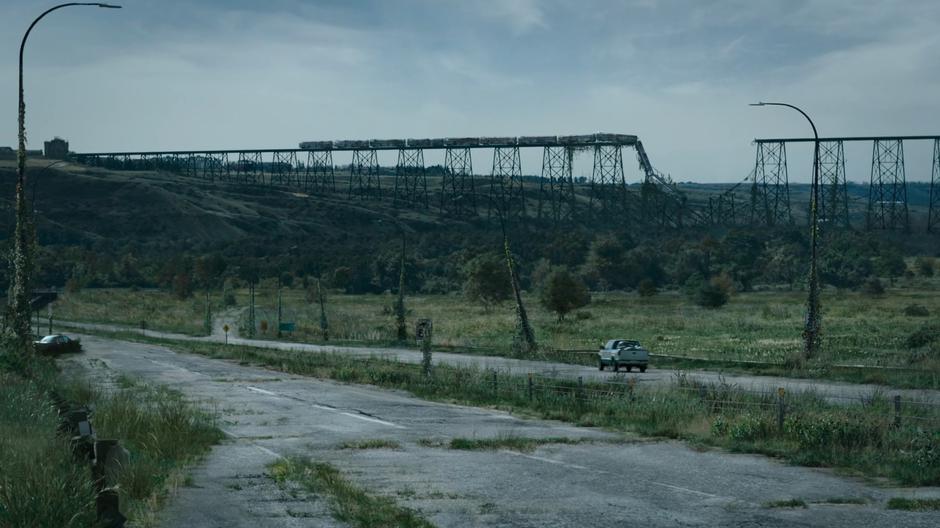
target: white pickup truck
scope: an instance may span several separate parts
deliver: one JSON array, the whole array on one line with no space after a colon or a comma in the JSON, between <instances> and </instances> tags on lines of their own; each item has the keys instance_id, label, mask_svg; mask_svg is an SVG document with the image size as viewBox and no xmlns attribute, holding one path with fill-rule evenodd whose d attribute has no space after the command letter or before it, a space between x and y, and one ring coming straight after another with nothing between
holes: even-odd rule
<instances>
[{"instance_id":1,"label":"white pickup truck","mask_svg":"<svg viewBox=\"0 0 940 528\"><path fill-rule=\"evenodd\" d=\"M604 370L605 366L610 366L615 372L619 371L621 366L626 367L627 372L630 372L633 367L637 367L641 373L646 371L649 359L649 353L639 342L634 340L613 339L608 341L598 352L598 361L599 370Z\"/></svg>"}]
</instances>

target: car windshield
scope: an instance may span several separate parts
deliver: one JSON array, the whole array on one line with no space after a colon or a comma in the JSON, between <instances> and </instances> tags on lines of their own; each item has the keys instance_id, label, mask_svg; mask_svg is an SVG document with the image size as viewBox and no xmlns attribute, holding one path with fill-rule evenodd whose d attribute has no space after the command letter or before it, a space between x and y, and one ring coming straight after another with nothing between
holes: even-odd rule
<instances>
[{"instance_id":1,"label":"car windshield","mask_svg":"<svg viewBox=\"0 0 940 528\"><path fill-rule=\"evenodd\" d=\"M51 336L46 336L41 339L40 342L46 344L54 342L57 336L49 335Z\"/></svg>"}]
</instances>

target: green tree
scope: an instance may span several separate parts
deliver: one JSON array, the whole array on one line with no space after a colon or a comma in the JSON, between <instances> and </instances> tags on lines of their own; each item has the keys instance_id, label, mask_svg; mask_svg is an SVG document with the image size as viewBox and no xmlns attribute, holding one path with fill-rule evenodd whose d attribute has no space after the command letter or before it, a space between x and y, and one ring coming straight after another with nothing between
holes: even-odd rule
<instances>
[{"instance_id":1,"label":"green tree","mask_svg":"<svg viewBox=\"0 0 940 528\"><path fill-rule=\"evenodd\" d=\"M603 290L622 289L627 286L625 270L626 255L628 248L611 234L598 237L592 242L584 268L585 275L596 287Z\"/></svg>"},{"instance_id":2,"label":"green tree","mask_svg":"<svg viewBox=\"0 0 940 528\"><path fill-rule=\"evenodd\" d=\"M933 277L935 272L935 268L934 263L932 258L921 256L916 258L915 263L915 268L918 274L923 277Z\"/></svg>"},{"instance_id":3,"label":"green tree","mask_svg":"<svg viewBox=\"0 0 940 528\"><path fill-rule=\"evenodd\" d=\"M695 303L702 307L715 309L725 305L728 301L733 290L733 281L727 274L715 276L706 281L702 281L693 291Z\"/></svg>"},{"instance_id":4,"label":"green tree","mask_svg":"<svg viewBox=\"0 0 940 528\"><path fill-rule=\"evenodd\" d=\"M187 299L193 295L193 287L191 278L188 273L179 273L174 278L172 284L173 293L178 299L183 300Z\"/></svg>"},{"instance_id":5,"label":"green tree","mask_svg":"<svg viewBox=\"0 0 940 528\"><path fill-rule=\"evenodd\" d=\"M352 281L352 269L346 266L336 267L333 273L331 282L333 287L344 290L348 290Z\"/></svg>"},{"instance_id":6,"label":"green tree","mask_svg":"<svg viewBox=\"0 0 940 528\"><path fill-rule=\"evenodd\" d=\"M638 294L642 297L651 297L657 294L658 292L655 282L648 278L644 278L638 283L637 290Z\"/></svg>"},{"instance_id":7,"label":"green tree","mask_svg":"<svg viewBox=\"0 0 940 528\"><path fill-rule=\"evenodd\" d=\"M510 279L507 272L506 264L502 256L491 253L485 253L471 260L464 265L464 293L469 300L482 303L487 310L493 305L508 300L512 294Z\"/></svg>"},{"instance_id":8,"label":"green tree","mask_svg":"<svg viewBox=\"0 0 940 528\"><path fill-rule=\"evenodd\" d=\"M558 315L558 320L563 321L566 314L578 308L585 306L591 302L591 296L582 280L571 274L567 268L561 267L552 271L546 280L541 293L541 301L544 307Z\"/></svg>"},{"instance_id":9,"label":"green tree","mask_svg":"<svg viewBox=\"0 0 940 528\"><path fill-rule=\"evenodd\" d=\"M875 272L882 277L894 278L902 276L907 269L907 266L902 254L894 250L886 250L878 257L874 261Z\"/></svg>"}]
</instances>

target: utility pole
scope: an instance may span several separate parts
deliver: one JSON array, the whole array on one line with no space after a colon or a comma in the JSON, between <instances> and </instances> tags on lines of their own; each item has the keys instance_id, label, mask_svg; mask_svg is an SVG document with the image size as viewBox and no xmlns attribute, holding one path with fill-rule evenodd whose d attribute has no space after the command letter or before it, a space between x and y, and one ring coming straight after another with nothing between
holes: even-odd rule
<instances>
[{"instance_id":1,"label":"utility pole","mask_svg":"<svg viewBox=\"0 0 940 528\"><path fill-rule=\"evenodd\" d=\"M249 281L249 303L248 326L248 334L249 338L255 337L255 285L253 281Z\"/></svg>"},{"instance_id":2,"label":"utility pole","mask_svg":"<svg viewBox=\"0 0 940 528\"><path fill-rule=\"evenodd\" d=\"M278 278L277 287L277 336L278 338L282 337L281 327L282 319L282 294L281 283L280 278Z\"/></svg>"},{"instance_id":3,"label":"utility pole","mask_svg":"<svg viewBox=\"0 0 940 528\"><path fill-rule=\"evenodd\" d=\"M406 312L404 295L405 283L405 238L403 230L402 232L399 281L398 292L398 297L395 309L396 314L397 332L397 337L398 341L403 343L407 341Z\"/></svg>"},{"instance_id":4,"label":"utility pole","mask_svg":"<svg viewBox=\"0 0 940 528\"><path fill-rule=\"evenodd\" d=\"M207 285L205 292L205 307L204 326L204 330L207 335L210 335L212 332L211 323L211 319L210 296L209 288Z\"/></svg>"},{"instance_id":5,"label":"utility pole","mask_svg":"<svg viewBox=\"0 0 940 528\"><path fill-rule=\"evenodd\" d=\"M318 299L320 307L320 327L324 341L329 341L329 327L325 309L325 299L322 287L322 281L318 277L317 281Z\"/></svg>"},{"instance_id":6,"label":"utility pole","mask_svg":"<svg viewBox=\"0 0 940 528\"><path fill-rule=\"evenodd\" d=\"M503 248L515 301L517 320L517 334L514 339L514 345L519 347L517 352L527 356L532 354L538 349L534 333L528 318L521 294L521 289L511 251L508 233L502 207L497 207L503 238Z\"/></svg>"}]
</instances>

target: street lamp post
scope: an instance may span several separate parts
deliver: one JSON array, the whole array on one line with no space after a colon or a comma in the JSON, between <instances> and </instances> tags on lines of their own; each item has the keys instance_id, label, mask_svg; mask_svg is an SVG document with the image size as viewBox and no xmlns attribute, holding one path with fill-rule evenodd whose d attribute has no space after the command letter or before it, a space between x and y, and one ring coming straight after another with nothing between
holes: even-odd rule
<instances>
[{"instance_id":1,"label":"street lamp post","mask_svg":"<svg viewBox=\"0 0 940 528\"><path fill-rule=\"evenodd\" d=\"M814 134L814 146L813 169L811 196L811 216L810 220L811 240L811 258L809 276L809 292L807 304L807 313L803 335L804 339L804 359L810 359L816 353L821 326L820 297L817 262L818 234L819 166L819 138L817 130L811 118L801 109L791 104L776 102L758 102L750 106L781 106L794 109L804 116L811 126Z\"/></svg>"},{"instance_id":2,"label":"street lamp post","mask_svg":"<svg viewBox=\"0 0 940 528\"><path fill-rule=\"evenodd\" d=\"M16 195L15 199L16 221L14 237L14 253L13 260L14 272L12 292L13 313L12 328L21 351L28 350L31 329L30 320L30 281L32 270L32 264L29 246L30 242L29 213L25 196L26 141L25 124L25 110L23 72L24 49L30 32L43 17L58 9L74 6L94 6L104 8L120 8L120 6L101 3L73 3L57 5L45 11L33 20L22 39L19 51L18 90L18 138Z\"/></svg>"}]
</instances>

